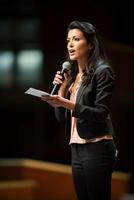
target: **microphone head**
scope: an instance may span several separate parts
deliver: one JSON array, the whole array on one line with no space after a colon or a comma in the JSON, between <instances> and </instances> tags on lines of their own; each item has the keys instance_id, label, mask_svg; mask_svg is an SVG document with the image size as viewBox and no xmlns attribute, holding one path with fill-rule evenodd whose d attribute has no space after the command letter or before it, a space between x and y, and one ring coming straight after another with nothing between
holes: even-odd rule
<instances>
[{"instance_id":1,"label":"microphone head","mask_svg":"<svg viewBox=\"0 0 134 200\"><path fill-rule=\"evenodd\" d=\"M71 69L71 65L69 61L65 61L62 65L62 70L64 71L65 70L69 71Z\"/></svg>"}]
</instances>

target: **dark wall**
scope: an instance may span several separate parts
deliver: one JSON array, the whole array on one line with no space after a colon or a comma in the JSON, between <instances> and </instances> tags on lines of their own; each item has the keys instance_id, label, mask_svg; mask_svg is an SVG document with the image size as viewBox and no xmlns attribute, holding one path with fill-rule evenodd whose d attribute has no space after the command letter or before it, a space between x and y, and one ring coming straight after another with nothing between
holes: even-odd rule
<instances>
[{"instance_id":1,"label":"dark wall","mask_svg":"<svg viewBox=\"0 0 134 200\"><path fill-rule=\"evenodd\" d=\"M60 68L65 56L66 46L66 38L65 31L69 21L76 20L88 21L92 23L99 29L105 44L109 58L115 71L116 77L116 89L112 106L112 116L115 129L115 135L116 141L119 151L119 157L117 167L120 170L134 172L134 161L130 157L133 151L133 131L132 127L133 123L134 99L133 91L134 85L133 75L134 71L133 67L134 61L134 51L133 47L134 43L133 36L134 31L132 28L132 19L131 4L121 6L114 1L95 1L82 4L68 3L64 4L52 3L47 4L40 1L1 1L0 10L0 15L1 19L11 19L15 20L37 18L40 22L38 37L35 44L42 49L44 55L43 80L39 85L35 85L37 88L50 92L52 88L52 81L56 70ZM53 110L50 106L43 102L38 98L24 95L24 91L31 86L21 87L14 81L11 87L7 88L0 87L0 92L1 96L0 103L0 120L1 124L0 131L1 135L0 148L0 157L26 157L64 163L70 163L70 148L68 144L68 137L65 131L65 124L59 124L55 119ZM20 45L17 39L17 34L15 31L11 33L16 35L12 43L12 48L16 53L23 44ZM5 46L1 39L0 45L2 49ZM128 11L128 15L124 15L124 11Z\"/></svg>"}]
</instances>

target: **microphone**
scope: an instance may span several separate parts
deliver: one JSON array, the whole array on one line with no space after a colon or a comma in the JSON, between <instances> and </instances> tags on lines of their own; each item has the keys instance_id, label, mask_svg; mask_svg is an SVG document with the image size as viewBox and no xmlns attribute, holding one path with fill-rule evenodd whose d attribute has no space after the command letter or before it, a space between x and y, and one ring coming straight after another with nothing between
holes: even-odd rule
<instances>
[{"instance_id":1,"label":"microphone","mask_svg":"<svg viewBox=\"0 0 134 200\"><path fill-rule=\"evenodd\" d=\"M65 61L62 65L62 69L60 75L62 75L64 79L64 76L63 76L65 72L69 71L71 69L71 65L69 61ZM53 95L57 93L61 85L62 84L55 84L52 90L51 95Z\"/></svg>"}]
</instances>

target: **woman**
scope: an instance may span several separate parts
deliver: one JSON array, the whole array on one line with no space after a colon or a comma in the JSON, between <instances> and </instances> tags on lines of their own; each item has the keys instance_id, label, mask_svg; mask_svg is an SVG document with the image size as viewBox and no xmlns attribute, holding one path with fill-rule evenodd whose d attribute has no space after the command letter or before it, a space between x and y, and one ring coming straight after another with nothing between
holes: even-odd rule
<instances>
[{"instance_id":1,"label":"woman","mask_svg":"<svg viewBox=\"0 0 134 200\"><path fill-rule=\"evenodd\" d=\"M65 73L63 78L59 71L56 73L53 84L60 84L60 88L57 95L51 95L46 97L42 97L42 100L46 101L55 108L55 113L58 120L66 119L67 123L67 129L70 133L70 143L72 155L72 172L76 193L79 200L111 200L111 178L116 158L116 149L113 138L113 128L110 116L110 109L111 97L113 92L114 82L113 72L110 65L107 61L99 34L94 26L87 22L72 21L67 28L67 59L71 65L71 69L69 73Z\"/></svg>"}]
</instances>

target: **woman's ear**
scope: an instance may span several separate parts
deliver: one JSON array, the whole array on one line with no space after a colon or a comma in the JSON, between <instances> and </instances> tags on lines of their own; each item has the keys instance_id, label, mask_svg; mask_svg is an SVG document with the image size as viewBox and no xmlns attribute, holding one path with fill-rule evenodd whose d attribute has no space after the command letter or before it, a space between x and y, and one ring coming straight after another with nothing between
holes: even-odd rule
<instances>
[{"instance_id":1,"label":"woman's ear","mask_svg":"<svg viewBox=\"0 0 134 200\"><path fill-rule=\"evenodd\" d=\"M92 50L94 46L93 44L89 44L89 50Z\"/></svg>"}]
</instances>

